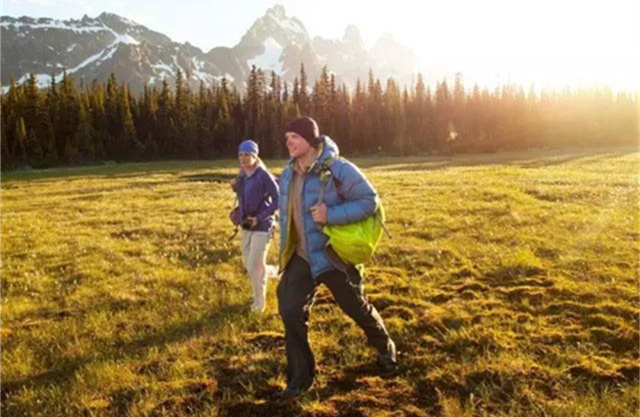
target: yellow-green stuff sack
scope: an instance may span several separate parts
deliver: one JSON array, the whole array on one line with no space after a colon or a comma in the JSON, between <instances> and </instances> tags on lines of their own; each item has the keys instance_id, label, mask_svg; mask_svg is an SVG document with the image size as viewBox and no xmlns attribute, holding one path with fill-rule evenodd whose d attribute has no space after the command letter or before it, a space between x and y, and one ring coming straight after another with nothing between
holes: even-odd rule
<instances>
[{"instance_id":1,"label":"yellow-green stuff sack","mask_svg":"<svg viewBox=\"0 0 640 417\"><path fill-rule=\"evenodd\" d=\"M380 202L378 200L378 208L374 214L360 221L342 225L325 225L322 230L325 235L329 237L327 245L330 245L340 258L346 262L355 265L364 264L370 262L375 251L381 239L384 226L385 217L384 210Z\"/></svg>"}]
</instances>

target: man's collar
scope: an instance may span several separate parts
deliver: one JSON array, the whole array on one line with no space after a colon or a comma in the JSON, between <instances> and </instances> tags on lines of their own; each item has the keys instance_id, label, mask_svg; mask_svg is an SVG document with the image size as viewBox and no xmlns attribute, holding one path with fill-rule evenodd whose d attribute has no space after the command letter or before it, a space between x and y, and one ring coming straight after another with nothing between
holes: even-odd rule
<instances>
[{"instance_id":1,"label":"man's collar","mask_svg":"<svg viewBox=\"0 0 640 417\"><path fill-rule=\"evenodd\" d=\"M316 154L311 163L307 168L303 171L298 163L297 159L293 159L293 169L297 172L303 174L305 174L311 171L315 166L318 162L323 153L324 148L324 144L320 144L319 148L314 148L314 152L316 152Z\"/></svg>"}]
</instances>

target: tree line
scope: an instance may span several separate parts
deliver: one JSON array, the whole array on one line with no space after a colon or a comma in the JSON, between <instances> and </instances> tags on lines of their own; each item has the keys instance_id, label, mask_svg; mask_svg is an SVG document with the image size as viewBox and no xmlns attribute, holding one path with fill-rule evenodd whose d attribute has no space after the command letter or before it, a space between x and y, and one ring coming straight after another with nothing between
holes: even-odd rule
<instances>
[{"instance_id":1,"label":"tree line","mask_svg":"<svg viewBox=\"0 0 640 417\"><path fill-rule=\"evenodd\" d=\"M292 84L285 83L276 73L267 74L253 66L242 94L224 78L208 87L201 83L197 91L190 90L182 72L178 70L174 86L164 80L159 88L145 86L141 93L133 94L127 84L118 83L113 73L106 82L77 86L71 75L65 74L58 84L53 74L49 88L39 89L35 75L18 87L12 79L8 91L1 96L1 158L3 171L29 166L36 168L93 163L101 161L130 161L232 157L240 141L250 137L261 146L261 155L268 157L286 157L283 134L287 122L301 115L310 115L318 121L322 133L333 137L346 155L365 155L374 154L411 155L434 152L494 152L499 150L549 146L583 146L636 144L638 135L638 94L614 91L606 87L579 90L541 91L516 85L504 85L494 89L466 87L459 73L451 84L444 79L433 87L426 85L420 73L412 86L401 86L391 78L383 83L371 72L351 90L344 84L338 85L335 76L325 67L312 86L302 65Z\"/></svg>"}]
</instances>

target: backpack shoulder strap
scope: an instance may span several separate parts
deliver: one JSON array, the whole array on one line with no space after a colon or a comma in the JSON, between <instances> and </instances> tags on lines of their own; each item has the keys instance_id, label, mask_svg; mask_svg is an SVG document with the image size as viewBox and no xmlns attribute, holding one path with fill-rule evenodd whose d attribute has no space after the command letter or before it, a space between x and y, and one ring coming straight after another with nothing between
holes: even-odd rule
<instances>
[{"instance_id":1,"label":"backpack shoulder strap","mask_svg":"<svg viewBox=\"0 0 640 417\"><path fill-rule=\"evenodd\" d=\"M321 186L320 188L317 203L319 205L323 203L324 199L325 187L329 177L331 177L338 191L340 195L339 188L341 185L340 180L333 174L332 167L336 161L340 160L344 161L345 159L342 157L330 157L321 163L320 174Z\"/></svg>"}]
</instances>

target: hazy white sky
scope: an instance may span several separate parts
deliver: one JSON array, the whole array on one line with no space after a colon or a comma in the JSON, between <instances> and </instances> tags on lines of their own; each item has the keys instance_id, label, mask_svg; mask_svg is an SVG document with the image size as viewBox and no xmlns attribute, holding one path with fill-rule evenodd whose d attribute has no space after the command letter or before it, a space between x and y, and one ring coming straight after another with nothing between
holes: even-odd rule
<instances>
[{"instance_id":1,"label":"hazy white sky","mask_svg":"<svg viewBox=\"0 0 640 417\"><path fill-rule=\"evenodd\" d=\"M2 0L2 14L12 16L52 17L60 19L79 18L84 14L94 17L104 11L116 13L167 35L175 41L190 43L206 51L215 46L234 46L256 19L275 3L284 5L288 16L297 16L305 25L310 35L334 38L342 37L348 23L359 27L367 44L371 46L382 33L390 32L399 40L414 48L420 60L420 70L428 72L462 72L467 82L517 82L542 86L582 85L596 83L607 84L617 88L640 88L640 0L576 0L460 0L420 1L401 0L387 1L340 0L304 1L248 0L244 1L214 0Z\"/></svg>"}]
</instances>

